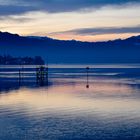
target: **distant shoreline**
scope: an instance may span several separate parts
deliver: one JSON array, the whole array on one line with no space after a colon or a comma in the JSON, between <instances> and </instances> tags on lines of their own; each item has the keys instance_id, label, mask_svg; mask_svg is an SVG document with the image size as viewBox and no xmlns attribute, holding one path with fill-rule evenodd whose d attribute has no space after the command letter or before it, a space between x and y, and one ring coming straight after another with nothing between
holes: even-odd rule
<instances>
[{"instance_id":1,"label":"distant shoreline","mask_svg":"<svg viewBox=\"0 0 140 140\"><path fill-rule=\"evenodd\" d=\"M44 65L45 63L43 59L39 56L31 57L28 56L24 57L14 57L10 55L2 55L4 56L0 56L0 65Z\"/></svg>"}]
</instances>

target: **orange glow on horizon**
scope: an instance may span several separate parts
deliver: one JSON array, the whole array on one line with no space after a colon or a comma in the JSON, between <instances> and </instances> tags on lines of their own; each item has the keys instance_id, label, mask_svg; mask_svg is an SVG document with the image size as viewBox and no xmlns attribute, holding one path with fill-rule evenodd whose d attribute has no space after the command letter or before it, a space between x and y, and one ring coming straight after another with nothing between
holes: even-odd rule
<instances>
[{"instance_id":1,"label":"orange glow on horizon","mask_svg":"<svg viewBox=\"0 0 140 140\"><path fill-rule=\"evenodd\" d=\"M128 34L112 34L98 35L93 35L95 36L89 35L82 36L78 35L70 35L66 34L65 36L65 34L55 35L47 35L50 37L55 39L66 40L72 40L87 41L92 42L101 41L105 41L119 39L124 39L128 38L132 36L135 36L140 35L140 34L132 34L126 33Z\"/></svg>"}]
</instances>

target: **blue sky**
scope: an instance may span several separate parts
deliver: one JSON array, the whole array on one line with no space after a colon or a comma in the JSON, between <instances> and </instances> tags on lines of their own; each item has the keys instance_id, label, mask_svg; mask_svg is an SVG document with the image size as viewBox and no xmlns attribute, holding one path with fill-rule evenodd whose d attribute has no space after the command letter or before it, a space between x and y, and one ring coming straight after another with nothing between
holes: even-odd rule
<instances>
[{"instance_id":1,"label":"blue sky","mask_svg":"<svg viewBox=\"0 0 140 140\"><path fill-rule=\"evenodd\" d=\"M6 31L23 35L48 36L55 38L62 39L73 39L90 41L103 40L108 40L118 38L126 38L130 36L140 34L140 0L0 0L0 31Z\"/></svg>"}]
</instances>

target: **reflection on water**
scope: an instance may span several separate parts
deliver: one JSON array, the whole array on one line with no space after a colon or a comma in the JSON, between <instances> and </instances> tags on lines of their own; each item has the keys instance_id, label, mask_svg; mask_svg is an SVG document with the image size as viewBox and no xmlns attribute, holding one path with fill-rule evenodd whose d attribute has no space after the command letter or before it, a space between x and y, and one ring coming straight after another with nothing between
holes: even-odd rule
<instances>
[{"instance_id":1,"label":"reflection on water","mask_svg":"<svg viewBox=\"0 0 140 140\"><path fill-rule=\"evenodd\" d=\"M91 140L114 139L133 140L140 139L140 89L139 85L140 83L140 79L138 74L139 68L130 70L129 68L121 69L103 69L99 68L89 71L89 75L88 80L89 88L86 88L87 82L86 72L81 69L71 69L51 69L49 78L50 82L49 86L45 87L38 87L33 83L33 79L29 82L26 78L23 85L17 88L13 88L17 80L9 80L9 83L12 83L12 87L6 93L1 87L0 102L0 140L66 140L84 140ZM112 73L118 73L117 77L116 74L112 75Z\"/></svg>"}]
</instances>

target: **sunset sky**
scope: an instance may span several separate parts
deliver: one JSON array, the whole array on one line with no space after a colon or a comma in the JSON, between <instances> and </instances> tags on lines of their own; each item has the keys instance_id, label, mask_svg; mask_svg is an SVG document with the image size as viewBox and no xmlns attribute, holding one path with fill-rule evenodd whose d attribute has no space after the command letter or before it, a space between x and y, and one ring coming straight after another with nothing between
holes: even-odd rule
<instances>
[{"instance_id":1,"label":"sunset sky","mask_svg":"<svg viewBox=\"0 0 140 140\"><path fill-rule=\"evenodd\" d=\"M48 36L53 38L62 39L73 39L85 41L95 41L110 40L118 38L126 38L135 35L140 35L140 0L0 0L0 31L15 33L26 36Z\"/></svg>"}]
</instances>

